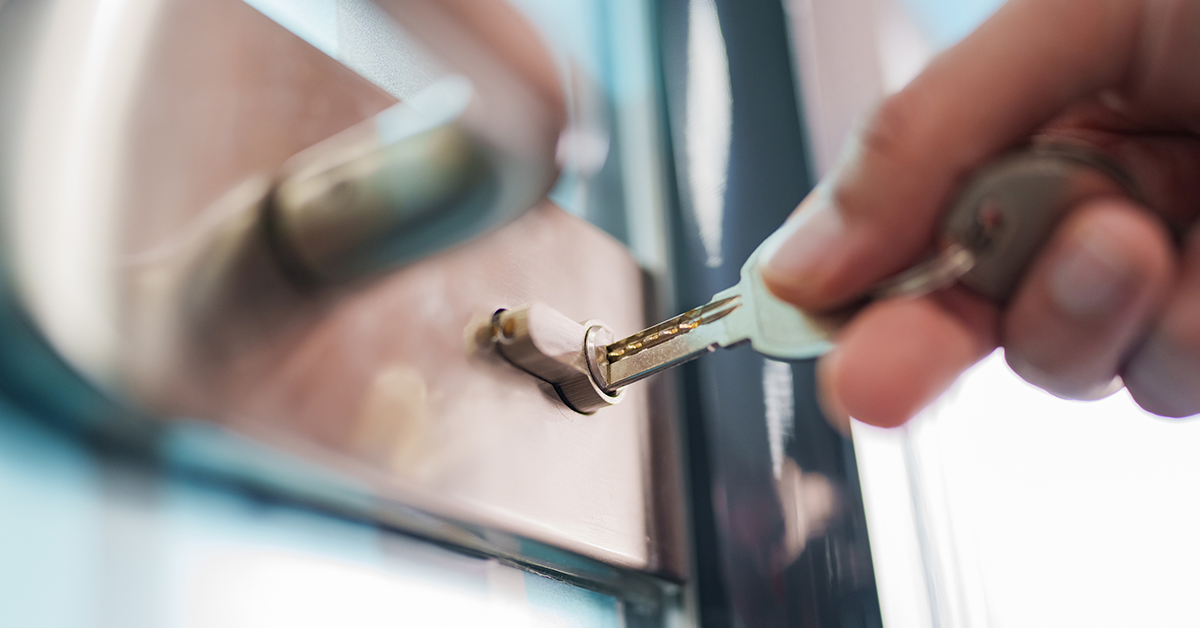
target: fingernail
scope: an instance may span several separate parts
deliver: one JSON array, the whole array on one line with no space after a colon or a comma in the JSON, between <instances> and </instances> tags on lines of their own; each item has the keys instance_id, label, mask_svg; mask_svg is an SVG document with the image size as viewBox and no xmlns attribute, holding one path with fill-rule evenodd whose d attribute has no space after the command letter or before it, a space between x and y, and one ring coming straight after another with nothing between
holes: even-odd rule
<instances>
[{"instance_id":1,"label":"fingernail","mask_svg":"<svg viewBox=\"0 0 1200 628\"><path fill-rule=\"evenodd\" d=\"M833 205L828 194L817 190L804 201L797 213L769 238L764 245L760 268L773 282L785 285L797 292L803 293L822 283L820 275L833 253L841 245L845 232L845 225L839 213Z\"/></svg>"},{"instance_id":2,"label":"fingernail","mask_svg":"<svg viewBox=\"0 0 1200 628\"><path fill-rule=\"evenodd\" d=\"M1077 318L1098 318L1115 313L1131 290L1135 279L1135 271L1122 255L1120 247L1110 234L1099 228L1088 228L1074 239L1050 272L1049 287L1051 297L1064 314Z\"/></svg>"}]
</instances>

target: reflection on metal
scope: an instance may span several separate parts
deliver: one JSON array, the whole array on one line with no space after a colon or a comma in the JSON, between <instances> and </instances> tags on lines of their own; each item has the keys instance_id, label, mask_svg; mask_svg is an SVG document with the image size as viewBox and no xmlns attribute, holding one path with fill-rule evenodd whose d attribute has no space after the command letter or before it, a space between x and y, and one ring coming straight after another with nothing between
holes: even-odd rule
<instances>
[{"instance_id":1,"label":"reflection on metal","mask_svg":"<svg viewBox=\"0 0 1200 628\"><path fill-rule=\"evenodd\" d=\"M401 29L387 13L371 0L244 0L249 4L285 28L377 85L396 98L407 100L449 73L418 39Z\"/></svg>"},{"instance_id":2,"label":"reflection on metal","mask_svg":"<svg viewBox=\"0 0 1200 628\"><path fill-rule=\"evenodd\" d=\"M570 169L582 177L586 177L594 175L601 170L607 159L610 148L609 138L604 132L598 129L581 126L572 126L567 128L561 136L557 152L558 162L564 170Z\"/></svg>"},{"instance_id":3,"label":"reflection on metal","mask_svg":"<svg viewBox=\"0 0 1200 628\"><path fill-rule=\"evenodd\" d=\"M334 58L338 58L338 33L340 25L338 18L338 0L243 0L248 4L321 51Z\"/></svg>"},{"instance_id":4,"label":"reflection on metal","mask_svg":"<svg viewBox=\"0 0 1200 628\"><path fill-rule=\"evenodd\" d=\"M793 459L785 458L781 464L777 485L784 525L784 534L778 570L782 571L800 557L810 540L818 539L824 535L829 525L841 514L837 487L829 478L819 473L805 473Z\"/></svg>"},{"instance_id":5,"label":"reflection on metal","mask_svg":"<svg viewBox=\"0 0 1200 628\"><path fill-rule=\"evenodd\" d=\"M688 9L688 51L690 62L687 68L687 87L688 113L686 120L687 190L690 196L690 207L707 254L706 265L714 269L723 263L722 242L727 170L729 165L731 135L732 105L729 69L724 39L713 0L691 0Z\"/></svg>"},{"instance_id":6,"label":"reflection on metal","mask_svg":"<svg viewBox=\"0 0 1200 628\"><path fill-rule=\"evenodd\" d=\"M610 363L631 357L645 349L653 348L679 335L685 334L703 325L719 320L742 306L740 294L731 297L720 299L693 309L667 321L614 343L606 347L606 354Z\"/></svg>"},{"instance_id":7,"label":"reflection on metal","mask_svg":"<svg viewBox=\"0 0 1200 628\"><path fill-rule=\"evenodd\" d=\"M612 332L601 323L590 321L580 324L544 304L535 304L524 308L498 311L492 318L493 345L508 361L551 385L564 403L577 412L587 415L616 403L622 399L622 392L606 392L597 382L597 360L604 361L605 348L612 340Z\"/></svg>"},{"instance_id":8,"label":"reflection on metal","mask_svg":"<svg viewBox=\"0 0 1200 628\"><path fill-rule=\"evenodd\" d=\"M130 385L161 414L207 417L360 478L390 498L435 513L514 532L622 566L655 569L660 545L650 546L645 488L652 480L645 455L647 400L645 391L629 390L624 403L605 410L603 420L571 420L572 412L544 392L539 382L493 355L464 346L464 331L490 319L497 306L515 307L538 298L576 316L599 313L620 329L637 328L642 322L638 267L618 243L551 205L544 205L490 237L398 270L357 294L310 294L296 289L286 274L254 271L270 253L263 245L203 252L194 258L208 264L224 260L210 272L167 273L161 276L240 278L244 281L147 285L129 363ZM590 264L562 265L581 245L588 248ZM578 360L577 381L591 384L585 362ZM151 336L165 321L178 321L179 327ZM568 342L582 359L583 336ZM229 243L255 243L254 238L230 237Z\"/></svg>"},{"instance_id":9,"label":"reflection on metal","mask_svg":"<svg viewBox=\"0 0 1200 628\"><path fill-rule=\"evenodd\" d=\"M376 460L382 466L391 467L406 476L418 472L410 464L419 457L419 449L428 439L434 414L429 392L429 386L422 371L400 362L394 366L382 368L374 377L363 397L357 414L352 421L354 430L350 436L351 447L366 459Z\"/></svg>"},{"instance_id":10,"label":"reflection on metal","mask_svg":"<svg viewBox=\"0 0 1200 628\"><path fill-rule=\"evenodd\" d=\"M684 313L682 321L677 317L608 347L606 355L621 354L614 358L607 357L599 366L604 389L615 390L692 360L726 345L729 335L724 325L715 324L742 307L740 299L732 298L718 299L716 303Z\"/></svg>"},{"instance_id":11,"label":"reflection on metal","mask_svg":"<svg viewBox=\"0 0 1200 628\"><path fill-rule=\"evenodd\" d=\"M607 349L607 355L612 362L630 358L645 350L651 349L675 337L686 334L704 325L718 321L742 307L743 303L740 294L729 297L717 299L710 303L688 311L678 317L674 318L610 345Z\"/></svg>"},{"instance_id":12,"label":"reflection on metal","mask_svg":"<svg viewBox=\"0 0 1200 628\"><path fill-rule=\"evenodd\" d=\"M1069 211L1088 199L1106 196L1125 196L1138 199L1143 198L1135 181L1121 166L1090 150L1066 145L1047 144L1009 153L984 167L969 180L944 217L941 231L943 238L970 251L972 260L959 279L961 283L996 303L1005 303L1037 254Z\"/></svg>"},{"instance_id":13,"label":"reflection on metal","mask_svg":"<svg viewBox=\"0 0 1200 628\"><path fill-rule=\"evenodd\" d=\"M934 256L907 269L873 287L871 291L872 298L883 299L900 297L907 298L916 298L953 285L961 277L972 269L976 262L975 253L959 244L951 244Z\"/></svg>"},{"instance_id":14,"label":"reflection on metal","mask_svg":"<svg viewBox=\"0 0 1200 628\"><path fill-rule=\"evenodd\" d=\"M406 102L395 105L369 120L302 152L285 164L264 217L274 249L303 284L349 283L408 263L513 219L538 200L549 184L549 164L526 164L486 145L462 123L475 92L467 78L453 76L444 78Z\"/></svg>"},{"instance_id":15,"label":"reflection on metal","mask_svg":"<svg viewBox=\"0 0 1200 628\"><path fill-rule=\"evenodd\" d=\"M394 99L238 0L163 0L121 29L145 28L139 37L115 37L120 46L141 46L105 67L105 95L87 126L111 141L76 171L101 179L84 209L114 226L88 235L104 239L84 258L57 255L77 234L46 227L19 233L20 246L6 249L5 268L20 289L1 302L11 306L40 302L27 321L0 327L0 342L31 346L23 330L41 327L45 311L78 315L82 329L110 329L116 339L98 361L74 361L65 366L112 385L104 392L161 418L197 417L291 453L363 488L351 496L326 495L356 517L401 510L408 516L377 516L410 528L416 520L467 522L521 547L524 538L613 565L681 576L678 524L658 515L657 504L677 505L676 485L656 475L676 461L668 434L649 443L648 394L634 389L601 420L580 419L543 393L536 381L499 360L464 348L463 329L502 308L542 301L576 320L598 315L624 334L643 327L642 272L622 244L545 202L491 235L420 260L374 281L304 288L279 263L279 241L268 240L261 217L275 200L271 192L293 155L395 105ZM564 115L558 86L537 57L514 63L537 37L497 2L470 2L471 11L449 14L453 1L387 3L385 8L402 23L429 21L430 53L469 78L474 94L453 127L470 130L456 139L411 135L425 150L470 137L471 148L455 157L502 154L532 167L546 187L553 176L555 153ZM38 142L0 141L0 199L7 225L37 218L47 199L84 181L64 177L58 157L71 145L56 119L34 106L68 107L86 48L36 3L7 3L0 21L1 138L26 132ZM329 284L362 277L353 256L316 256L306 244L297 257L312 273L330 267ZM211 467L256 465L260 460L242 460L227 432L219 431L207 451ZM97 279L98 294L40 280L37 271L69 260L74 281ZM64 384L26 373L26 396L59 400ZM502 173L494 177L509 200L537 191L528 178L515 183ZM40 91L29 83L28 50L42 51L35 76L67 91ZM51 336L70 361L80 355L72 335ZM38 344L37 360L57 365L58 355ZM288 478L276 472L264 486L278 492ZM342 137L369 137L372 122ZM451 537L486 551L494 544ZM305 208L295 187L286 202ZM301 498L319 489L292 485ZM87 22L88 11L61 20ZM170 429L138 422L153 434Z\"/></svg>"},{"instance_id":16,"label":"reflection on metal","mask_svg":"<svg viewBox=\"0 0 1200 628\"><path fill-rule=\"evenodd\" d=\"M335 0L337 7L338 49L336 58L347 66L401 100L409 99L450 72L422 44L419 38L397 26L387 13L371 0ZM277 3L295 4L294 0L273 0Z\"/></svg>"},{"instance_id":17,"label":"reflection on metal","mask_svg":"<svg viewBox=\"0 0 1200 628\"><path fill-rule=\"evenodd\" d=\"M52 342L70 360L107 383L112 383L113 355L120 343L113 320L119 305L111 266L120 219L112 210L120 160L125 151L122 114L135 104L129 86L137 80L136 65L146 52L162 2L158 0L98 0L83 3L47 2L7 8L9 26L0 36L0 52L9 63L28 63L30 67L15 67L4 73L2 110L9 129L3 136L21 157L11 159L12 172L5 172L9 256L24 302ZM24 21L40 23L20 32ZM29 71L28 85L17 79Z\"/></svg>"}]
</instances>

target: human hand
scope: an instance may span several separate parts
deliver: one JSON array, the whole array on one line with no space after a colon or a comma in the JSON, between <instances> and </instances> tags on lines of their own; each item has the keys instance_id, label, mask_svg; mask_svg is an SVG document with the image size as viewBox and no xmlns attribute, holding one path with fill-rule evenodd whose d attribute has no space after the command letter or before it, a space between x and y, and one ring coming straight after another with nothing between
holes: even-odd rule
<instances>
[{"instance_id":1,"label":"human hand","mask_svg":"<svg viewBox=\"0 0 1200 628\"><path fill-rule=\"evenodd\" d=\"M764 281L778 296L804 309L824 309L851 301L878 281L911 265L929 251L940 215L965 179L997 154L1033 139L1077 143L1112 157L1135 177L1157 217L1128 197L1106 197L1084 202L1060 225L1003 311L961 287L924 297L877 302L864 309L839 335L836 348L821 359L818 372L822 402L832 421L844 423L848 416L882 427L900 425L946 390L964 370L1002 344L1010 367L1025 379L1059 396L1080 399L1101 397L1125 386L1142 408L1167 417L1200 413L1200 231L1194 224L1200 201L1200 3L1189 0L1011 0L973 34L934 60L911 84L884 102L834 174L803 201L775 238L777 245L761 267ZM1164 224L1186 233L1180 251Z\"/></svg>"}]
</instances>

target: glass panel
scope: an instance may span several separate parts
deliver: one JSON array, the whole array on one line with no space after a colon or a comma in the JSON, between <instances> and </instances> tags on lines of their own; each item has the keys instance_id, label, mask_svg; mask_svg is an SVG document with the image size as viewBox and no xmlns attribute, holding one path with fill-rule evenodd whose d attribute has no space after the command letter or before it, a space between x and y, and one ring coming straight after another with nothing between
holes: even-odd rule
<instances>
[{"instance_id":1,"label":"glass panel","mask_svg":"<svg viewBox=\"0 0 1200 628\"><path fill-rule=\"evenodd\" d=\"M701 622L707 626L870 628L881 625L853 446L824 420L815 401L813 361L769 361L745 345L715 352L681 368L687 417L695 543L696 583ZM676 226L679 291L685 306L698 305L734 283L745 260L811 189L810 165L796 100L783 7L777 3L734 0L671 0L660 4L661 43L679 203Z\"/></svg>"},{"instance_id":2,"label":"glass panel","mask_svg":"<svg viewBox=\"0 0 1200 628\"><path fill-rule=\"evenodd\" d=\"M107 458L0 403L0 497L5 507L0 522L0 581L6 593L0 608L0 626L89 626L219 628L349 626L496 626L516 628L614 628L629 625L624 604L611 596L509 566L498 561L460 553L365 524L321 514L209 483L159 475L152 470Z\"/></svg>"}]
</instances>

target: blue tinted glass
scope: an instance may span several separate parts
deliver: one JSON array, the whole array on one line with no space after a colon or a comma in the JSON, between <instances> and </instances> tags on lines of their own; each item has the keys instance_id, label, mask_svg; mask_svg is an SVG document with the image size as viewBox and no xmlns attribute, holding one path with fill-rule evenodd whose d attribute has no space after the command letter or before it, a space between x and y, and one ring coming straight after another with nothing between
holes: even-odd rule
<instances>
[{"instance_id":1,"label":"blue tinted glass","mask_svg":"<svg viewBox=\"0 0 1200 628\"><path fill-rule=\"evenodd\" d=\"M970 32L1003 4L1004 0L900 0L915 18L935 46L942 48L953 44Z\"/></svg>"}]
</instances>

